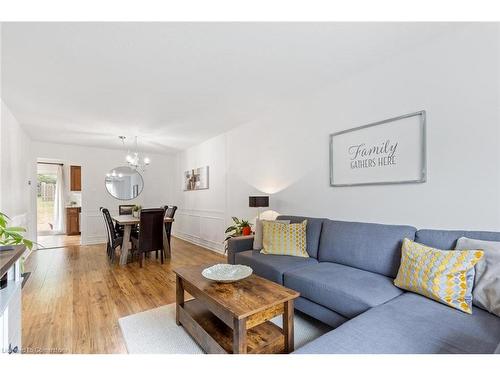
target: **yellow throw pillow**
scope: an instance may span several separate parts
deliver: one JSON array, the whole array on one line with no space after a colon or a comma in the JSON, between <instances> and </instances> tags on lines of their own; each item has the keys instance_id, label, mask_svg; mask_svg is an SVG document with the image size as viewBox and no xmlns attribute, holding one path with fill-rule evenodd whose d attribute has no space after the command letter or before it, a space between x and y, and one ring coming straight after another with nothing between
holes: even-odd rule
<instances>
[{"instance_id":1,"label":"yellow throw pillow","mask_svg":"<svg viewBox=\"0 0 500 375\"><path fill-rule=\"evenodd\" d=\"M307 220L305 220L301 223L288 224L272 221L263 221L263 248L260 252L263 254L284 255L302 257L309 257L306 248L306 232Z\"/></svg>"},{"instance_id":2,"label":"yellow throw pillow","mask_svg":"<svg viewBox=\"0 0 500 375\"><path fill-rule=\"evenodd\" d=\"M474 266L483 256L483 251L477 250L440 250L420 244L405 238L403 242L401 264L394 283L397 287L420 294L437 301L470 314L472 313L472 291L474 279Z\"/></svg>"}]
</instances>

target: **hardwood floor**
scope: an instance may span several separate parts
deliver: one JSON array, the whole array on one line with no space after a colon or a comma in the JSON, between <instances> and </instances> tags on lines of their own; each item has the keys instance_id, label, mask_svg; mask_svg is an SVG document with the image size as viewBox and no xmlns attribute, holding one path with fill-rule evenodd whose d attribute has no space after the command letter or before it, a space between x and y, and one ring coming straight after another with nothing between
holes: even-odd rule
<instances>
[{"instance_id":1,"label":"hardwood floor","mask_svg":"<svg viewBox=\"0 0 500 375\"><path fill-rule=\"evenodd\" d=\"M79 235L70 236L66 235L41 235L37 237L37 242L45 248L52 248L70 246L80 246L80 240L81 236Z\"/></svg>"},{"instance_id":2,"label":"hardwood floor","mask_svg":"<svg viewBox=\"0 0 500 375\"><path fill-rule=\"evenodd\" d=\"M172 259L162 265L152 255L151 259L146 258L145 266L141 269L136 261L123 267L109 264L106 254L105 245L75 246L44 250L34 251L27 261L24 269L32 274L23 289L22 344L25 353L127 353L118 322L118 318L175 302L175 275L171 269L180 265L210 264L226 262L226 257L176 238L172 238Z\"/></svg>"}]
</instances>

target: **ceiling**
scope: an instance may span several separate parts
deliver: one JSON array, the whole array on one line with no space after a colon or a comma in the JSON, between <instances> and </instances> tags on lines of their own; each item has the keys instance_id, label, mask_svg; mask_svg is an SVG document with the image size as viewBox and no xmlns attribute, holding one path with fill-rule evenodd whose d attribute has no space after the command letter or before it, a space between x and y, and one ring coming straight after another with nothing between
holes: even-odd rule
<instances>
[{"instance_id":1,"label":"ceiling","mask_svg":"<svg viewBox=\"0 0 500 375\"><path fill-rule=\"evenodd\" d=\"M459 26L459 24L431 23L2 23L1 82L2 98L33 139L61 143L120 148L119 135L125 135L129 141L138 134L140 148L151 151L168 153L191 146L261 116L290 97L313 91L366 67L412 48Z\"/></svg>"}]
</instances>

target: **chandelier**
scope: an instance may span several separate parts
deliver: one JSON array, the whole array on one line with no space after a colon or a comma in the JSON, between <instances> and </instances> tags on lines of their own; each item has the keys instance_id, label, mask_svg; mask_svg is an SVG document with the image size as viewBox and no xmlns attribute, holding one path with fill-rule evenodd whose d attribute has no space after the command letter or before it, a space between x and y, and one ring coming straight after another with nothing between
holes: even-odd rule
<instances>
[{"instance_id":1,"label":"chandelier","mask_svg":"<svg viewBox=\"0 0 500 375\"><path fill-rule=\"evenodd\" d=\"M145 171L147 166L150 164L150 159L140 154L138 147L137 136L135 136L134 144L134 148L131 152L129 148L127 151L126 160L129 166L134 169L137 170ZM125 146L125 142L126 136L118 136L121 140L123 145Z\"/></svg>"}]
</instances>

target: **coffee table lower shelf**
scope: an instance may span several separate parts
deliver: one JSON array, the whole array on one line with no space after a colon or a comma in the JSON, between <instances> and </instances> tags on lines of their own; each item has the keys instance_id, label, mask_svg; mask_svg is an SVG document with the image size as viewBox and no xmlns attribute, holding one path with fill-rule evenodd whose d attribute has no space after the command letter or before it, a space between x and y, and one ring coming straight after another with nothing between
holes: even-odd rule
<instances>
[{"instance_id":1,"label":"coffee table lower shelf","mask_svg":"<svg viewBox=\"0 0 500 375\"><path fill-rule=\"evenodd\" d=\"M233 330L195 298L184 302L183 306L179 305L179 322L192 337L207 353L214 354L224 354L233 353ZM252 354L285 353L285 337L282 329L269 320L246 331L247 339L247 353Z\"/></svg>"}]
</instances>

